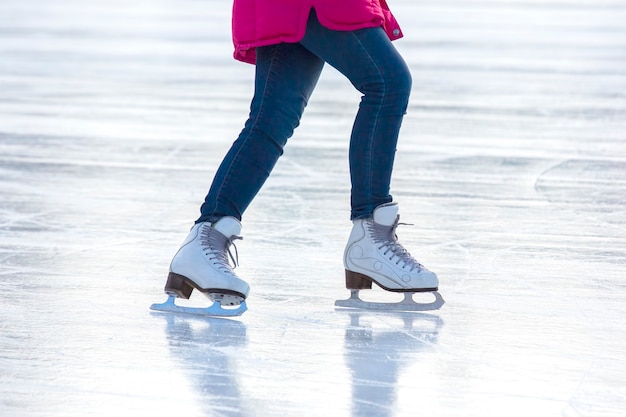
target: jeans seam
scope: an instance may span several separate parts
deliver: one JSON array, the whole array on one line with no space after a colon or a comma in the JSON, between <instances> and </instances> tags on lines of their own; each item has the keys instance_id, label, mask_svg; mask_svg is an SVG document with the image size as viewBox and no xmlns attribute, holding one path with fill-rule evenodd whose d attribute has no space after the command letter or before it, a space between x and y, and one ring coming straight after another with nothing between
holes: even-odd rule
<instances>
[{"instance_id":1,"label":"jeans seam","mask_svg":"<svg viewBox=\"0 0 626 417\"><path fill-rule=\"evenodd\" d=\"M383 80L382 84L383 88L382 95L382 101L376 108L376 115L371 133L369 138L367 151L368 157L368 184L367 195L369 199L368 205L372 205L373 195L372 197L373 181L372 175L373 155L373 143L379 124L380 117L384 103L387 97L386 93L387 87L386 83L384 82L384 78L376 61L365 47L355 32L351 32L356 41L367 55L371 61L381 80ZM369 207L367 210L373 212L374 207Z\"/></svg>"},{"instance_id":2,"label":"jeans seam","mask_svg":"<svg viewBox=\"0 0 626 417\"><path fill-rule=\"evenodd\" d=\"M223 188L227 185L229 174L233 166L239 158L242 151L246 145L261 117L261 112L266 96L265 92L267 89L268 83L271 76L271 68L274 64L279 48L273 48L273 53L269 65L269 69L263 84L264 88L263 94L261 96L261 101L258 106L259 110L255 117L254 122L250 127L247 134L244 138L241 138L242 144L237 151L237 152L233 157L225 172L224 178L219 188L216 192L214 201L213 218L218 207Z\"/></svg>"}]
</instances>

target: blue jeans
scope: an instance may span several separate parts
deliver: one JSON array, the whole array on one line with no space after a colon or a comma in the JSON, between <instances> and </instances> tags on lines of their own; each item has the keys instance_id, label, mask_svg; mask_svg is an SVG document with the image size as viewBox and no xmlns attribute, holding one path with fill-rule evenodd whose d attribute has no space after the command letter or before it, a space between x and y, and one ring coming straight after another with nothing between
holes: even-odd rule
<instances>
[{"instance_id":1,"label":"blue jeans","mask_svg":"<svg viewBox=\"0 0 626 417\"><path fill-rule=\"evenodd\" d=\"M391 202L390 183L399 131L408 103L412 80L408 67L381 27L351 31L332 31L322 26L312 11L307 25L306 36L298 43L285 43L257 48L255 91L248 120L219 167L207 196L201 208L201 217L196 221L214 221L223 216L232 216L239 220L270 174L284 147L298 125L304 110L317 82L325 62L337 69L363 94L350 138L349 161L351 184L351 220L371 217L374 209L381 204Z\"/></svg>"}]
</instances>

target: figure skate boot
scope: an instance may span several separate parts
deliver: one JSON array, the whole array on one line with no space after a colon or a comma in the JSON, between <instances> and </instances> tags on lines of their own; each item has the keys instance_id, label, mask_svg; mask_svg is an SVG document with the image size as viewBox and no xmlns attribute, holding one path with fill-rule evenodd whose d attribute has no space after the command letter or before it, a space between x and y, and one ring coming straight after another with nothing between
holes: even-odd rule
<instances>
[{"instance_id":1,"label":"figure skate boot","mask_svg":"<svg viewBox=\"0 0 626 417\"><path fill-rule=\"evenodd\" d=\"M337 300L336 305L341 306L363 308L417 310L427 310L439 308L443 302L438 292L438 279L435 273L431 272L416 260L410 254L398 241L396 234L396 229L399 223L398 207L397 203L388 203L377 207L374 211L372 218L358 219L353 222L353 227L344 254L344 262L346 278L346 287L353 293L349 300ZM391 304L387 303L368 303L361 300L358 296L359 289L372 289L372 282L387 291L405 293L405 300L400 303ZM434 292L436 299L435 303L423 304L415 303L412 299L412 294L417 292Z\"/></svg>"},{"instance_id":2,"label":"figure skate boot","mask_svg":"<svg viewBox=\"0 0 626 417\"><path fill-rule=\"evenodd\" d=\"M233 241L240 238L241 225L239 221L232 217L224 217L213 223L205 222L195 224L179 250L172 260L168 277L164 290L170 296L164 304L153 304L151 308L155 310L180 312L204 315L227 316L241 315L247 308L245 302L249 292L249 285L237 276L229 262L229 257L236 266L236 260L232 255L230 251ZM173 299L178 298L188 299L195 288L215 302L213 306L206 308L183 307L175 304ZM236 308L225 309L221 306L240 306Z\"/></svg>"}]
</instances>

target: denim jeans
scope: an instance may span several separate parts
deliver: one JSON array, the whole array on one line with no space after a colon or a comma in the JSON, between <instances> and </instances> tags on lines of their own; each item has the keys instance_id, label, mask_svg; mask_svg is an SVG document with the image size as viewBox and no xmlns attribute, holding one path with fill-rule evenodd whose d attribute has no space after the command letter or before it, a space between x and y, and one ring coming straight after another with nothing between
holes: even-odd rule
<instances>
[{"instance_id":1,"label":"denim jeans","mask_svg":"<svg viewBox=\"0 0 626 417\"><path fill-rule=\"evenodd\" d=\"M354 87L363 94L350 138L349 161L351 184L351 220L371 217L374 209L381 204L391 202L390 183L399 131L407 107L412 81L408 67L381 27L349 31L333 31L321 26L313 11L308 22L305 37L298 43L284 43L257 48L255 91L251 104L250 115L241 133L228 152L217 171L208 194L201 208L201 217L196 221L214 221L223 216L232 216L239 220L270 174L284 147L296 128L326 62L347 77Z\"/></svg>"}]
</instances>

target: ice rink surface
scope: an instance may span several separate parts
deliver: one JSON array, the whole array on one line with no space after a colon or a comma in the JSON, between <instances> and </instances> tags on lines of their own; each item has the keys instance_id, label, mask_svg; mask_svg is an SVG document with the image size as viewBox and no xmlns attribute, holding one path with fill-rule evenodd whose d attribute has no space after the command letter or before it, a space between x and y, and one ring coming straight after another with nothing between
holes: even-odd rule
<instances>
[{"instance_id":1,"label":"ice rink surface","mask_svg":"<svg viewBox=\"0 0 626 417\"><path fill-rule=\"evenodd\" d=\"M438 273L446 303L441 310L424 313L390 313L335 310L334 300L349 296L344 287L342 251L350 229L347 139L360 97L349 83L328 66L299 127L274 173L244 217L238 274L252 284L248 313L237 319L206 319L154 313L147 307L160 300L170 260L191 227L217 166L244 123L252 90L253 67L231 59L230 2L211 0L0 0L0 417L149 416L241 416L618 417L626 415L626 7L623 0L389 0L406 36L396 43L412 69L414 86L398 149L392 192L401 209L400 239L421 262ZM374 289L368 298L395 301L399 296Z\"/></svg>"}]
</instances>

